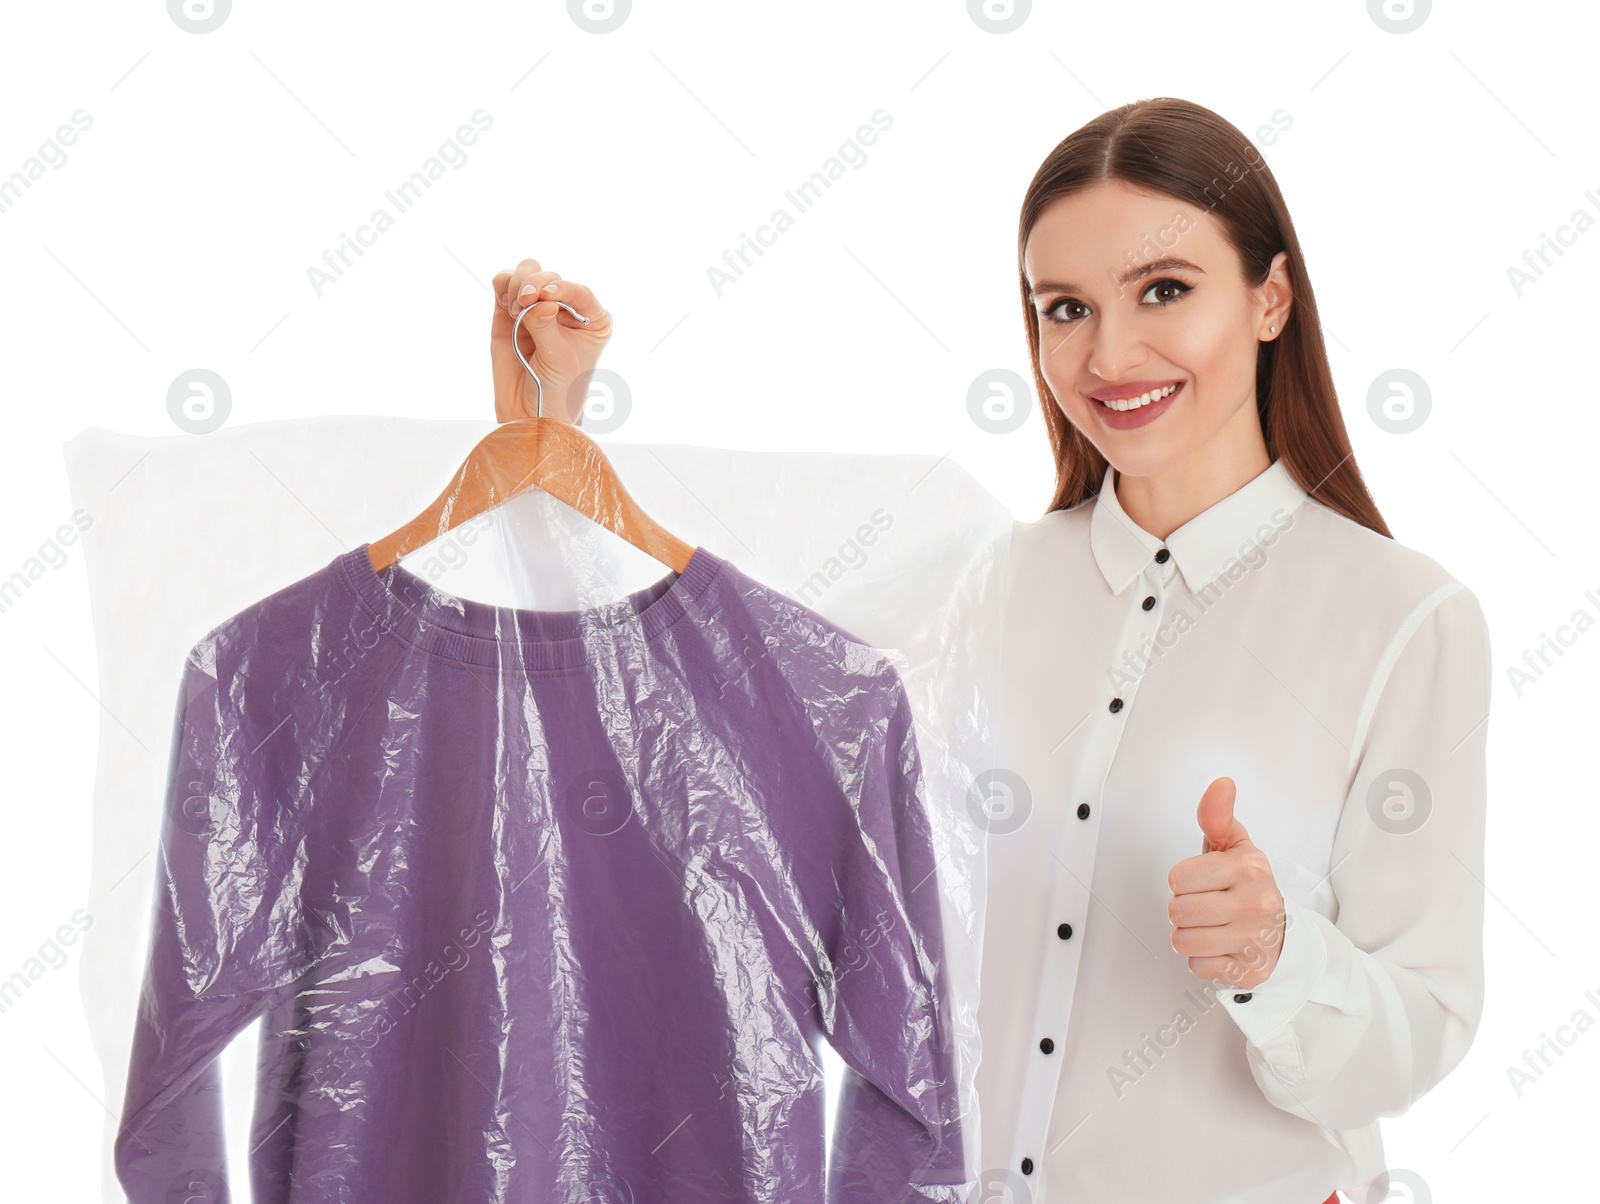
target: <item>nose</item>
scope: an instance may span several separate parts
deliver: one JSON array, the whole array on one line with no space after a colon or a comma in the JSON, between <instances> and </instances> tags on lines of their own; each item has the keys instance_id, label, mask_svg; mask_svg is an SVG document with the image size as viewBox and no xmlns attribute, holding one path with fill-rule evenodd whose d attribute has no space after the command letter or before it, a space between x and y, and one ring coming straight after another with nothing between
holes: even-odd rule
<instances>
[{"instance_id":1,"label":"nose","mask_svg":"<svg viewBox=\"0 0 1600 1204\"><path fill-rule=\"evenodd\" d=\"M1143 359L1142 349L1130 323L1119 318L1098 315L1089 332L1090 344L1087 365L1089 371L1101 379L1110 381L1127 379L1133 370Z\"/></svg>"}]
</instances>

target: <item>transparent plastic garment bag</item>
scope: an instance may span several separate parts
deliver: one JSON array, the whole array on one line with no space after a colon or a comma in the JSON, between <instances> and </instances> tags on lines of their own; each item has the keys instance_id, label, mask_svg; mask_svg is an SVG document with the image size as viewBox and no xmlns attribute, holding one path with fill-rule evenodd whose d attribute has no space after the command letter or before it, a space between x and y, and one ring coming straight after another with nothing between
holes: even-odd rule
<instances>
[{"instance_id":1,"label":"transparent plastic garment bag","mask_svg":"<svg viewBox=\"0 0 1600 1204\"><path fill-rule=\"evenodd\" d=\"M695 552L677 573L542 492L521 494L380 571L367 549L435 495L489 424L333 417L154 440L89 429L66 446L74 506L84 509L101 703L84 1000L105 1073L105 1199L308 1201L861 1201L965 1199L977 1175L976 1025L985 799L1010 514L957 465L931 456L754 453L684 446L608 444L605 451L634 499Z\"/></svg>"}]
</instances>

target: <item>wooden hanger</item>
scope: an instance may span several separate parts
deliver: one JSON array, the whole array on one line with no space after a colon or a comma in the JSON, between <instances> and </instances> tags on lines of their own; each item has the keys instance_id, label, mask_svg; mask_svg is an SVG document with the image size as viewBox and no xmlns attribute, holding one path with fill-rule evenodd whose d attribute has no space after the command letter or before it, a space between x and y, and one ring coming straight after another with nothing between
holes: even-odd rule
<instances>
[{"instance_id":1,"label":"wooden hanger","mask_svg":"<svg viewBox=\"0 0 1600 1204\"><path fill-rule=\"evenodd\" d=\"M382 571L411 552L487 510L537 486L680 573L684 571L695 549L648 516L625 490L615 470L593 439L575 424L542 415L542 383L517 343L521 320L533 306L517 317L512 334L513 349L536 383L538 405L535 417L501 423L475 445L445 489L426 510L392 533L370 544L369 557L375 570ZM564 301L554 301L583 323L591 321Z\"/></svg>"}]
</instances>

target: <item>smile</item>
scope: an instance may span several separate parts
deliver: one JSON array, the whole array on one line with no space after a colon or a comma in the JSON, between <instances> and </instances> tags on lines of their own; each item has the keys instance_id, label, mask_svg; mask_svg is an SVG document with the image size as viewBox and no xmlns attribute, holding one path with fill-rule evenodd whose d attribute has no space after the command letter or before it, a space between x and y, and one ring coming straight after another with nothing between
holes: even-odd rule
<instances>
[{"instance_id":1,"label":"smile","mask_svg":"<svg viewBox=\"0 0 1600 1204\"><path fill-rule=\"evenodd\" d=\"M1146 393L1137 397L1104 401L1097 403L1119 412L1138 409L1168 397L1181 386L1169 385Z\"/></svg>"}]
</instances>

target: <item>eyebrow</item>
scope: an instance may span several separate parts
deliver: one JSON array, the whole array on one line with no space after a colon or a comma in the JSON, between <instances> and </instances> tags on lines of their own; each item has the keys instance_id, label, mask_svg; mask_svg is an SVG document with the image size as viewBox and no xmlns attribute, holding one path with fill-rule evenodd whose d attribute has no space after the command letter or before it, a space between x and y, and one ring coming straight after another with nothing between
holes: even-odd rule
<instances>
[{"instance_id":1,"label":"eyebrow","mask_svg":"<svg viewBox=\"0 0 1600 1204\"><path fill-rule=\"evenodd\" d=\"M1204 275L1204 270L1189 261L1176 257L1162 257L1131 267L1118 274L1117 283L1119 290L1133 281L1153 274L1175 270L1185 270ZM1030 297L1045 293L1079 293L1087 291L1081 285L1049 281L1042 281L1029 287Z\"/></svg>"}]
</instances>

